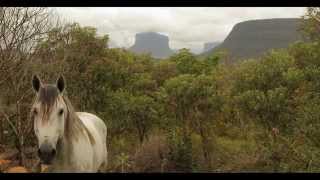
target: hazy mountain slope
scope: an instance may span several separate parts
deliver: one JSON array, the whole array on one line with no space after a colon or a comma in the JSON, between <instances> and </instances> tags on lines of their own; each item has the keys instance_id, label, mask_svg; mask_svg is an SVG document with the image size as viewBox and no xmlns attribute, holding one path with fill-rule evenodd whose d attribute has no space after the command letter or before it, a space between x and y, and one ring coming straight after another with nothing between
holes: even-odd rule
<instances>
[{"instance_id":1,"label":"hazy mountain slope","mask_svg":"<svg viewBox=\"0 0 320 180\"><path fill-rule=\"evenodd\" d=\"M224 49L228 51L230 55L233 60L237 59L255 57L260 55L266 52L271 49L284 48L288 47L289 44L301 39L302 39L300 34L298 31L300 20L295 18L288 18L282 19L274 19L254 20L242 22L235 25L230 33L224 41L224 42L210 51L201 55L205 55L211 54L219 50Z\"/></svg>"},{"instance_id":2,"label":"hazy mountain slope","mask_svg":"<svg viewBox=\"0 0 320 180\"><path fill-rule=\"evenodd\" d=\"M220 42L208 42L204 44L203 53L207 52L211 50L220 44L222 43Z\"/></svg>"}]
</instances>

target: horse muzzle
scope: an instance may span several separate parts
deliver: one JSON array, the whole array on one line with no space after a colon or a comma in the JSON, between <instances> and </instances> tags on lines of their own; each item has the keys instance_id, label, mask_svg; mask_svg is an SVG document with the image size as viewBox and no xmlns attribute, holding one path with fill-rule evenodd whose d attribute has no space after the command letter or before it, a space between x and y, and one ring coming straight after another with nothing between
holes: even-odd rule
<instances>
[{"instance_id":1,"label":"horse muzzle","mask_svg":"<svg viewBox=\"0 0 320 180\"><path fill-rule=\"evenodd\" d=\"M56 154L56 150L49 144L45 143L46 144L42 144L38 150L38 155L42 163L45 164L50 165Z\"/></svg>"}]
</instances>

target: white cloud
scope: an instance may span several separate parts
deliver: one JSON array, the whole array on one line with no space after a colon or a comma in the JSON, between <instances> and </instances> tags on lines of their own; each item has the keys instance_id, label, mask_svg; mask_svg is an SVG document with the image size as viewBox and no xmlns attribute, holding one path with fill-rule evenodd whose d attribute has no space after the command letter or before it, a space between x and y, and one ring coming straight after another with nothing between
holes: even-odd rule
<instances>
[{"instance_id":1,"label":"white cloud","mask_svg":"<svg viewBox=\"0 0 320 180\"><path fill-rule=\"evenodd\" d=\"M134 42L135 34L139 32L153 31L168 35L170 40L170 47L173 49L179 49L184 47L189 48L196 53L201 51L205 42L218 41L223 41L235 24L243 21L255 19L280 18L300 18L305 12L306 7L261 7L257 8L249 7L232 7L191 8L156 8L140 7L142 8L130 7L123 7L119 8L113 7L81 8L64 8L60 7L55 10L67 21L75 21L85 26L93 26L97 28L99 33L109 35L111 39L110 46L123 47L130 47Z\"/></svg>"}]
</instances>

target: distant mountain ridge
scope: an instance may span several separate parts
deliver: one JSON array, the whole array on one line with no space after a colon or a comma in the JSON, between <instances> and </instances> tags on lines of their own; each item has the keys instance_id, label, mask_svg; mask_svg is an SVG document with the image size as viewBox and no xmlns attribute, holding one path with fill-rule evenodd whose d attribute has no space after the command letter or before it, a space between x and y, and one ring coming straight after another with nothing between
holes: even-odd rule
<instances>
[{"instance_id":1,"label":"distant mountain ridge","mask_svg":"<svg viewBox=\"0 0 320 180\"><path fill-rule=\"evenodd\" d=\"M151 53L151 55L155 58L166 58L173 54L174 52L169 46L169 39L167 36L154 32L143 32L141 33L137 33L135 37L135 42L133 46L128 49L131 51L139 54L144 53Z\"/></svg>"},{"instance_id":2,"label":"distant mountain ridge","mask_svg":"<svg viewBox=\"0 0 320 180\"><path fill-rule=\"evenodd\" d=\"M220 42L206 42L205 44L204 42L203 53L204 53L211 50L220 44L222 43Z\"/></svg>"},{"instance_id":3,"label":"distant mountain ridge","mask_svg":"<svg viewBox=\"0 0 320 180\"><path fill-rule=\"evenodd\" d=\"M219 50L227 50L234 61L243 58L250 58L259 56L271 49L286 48L289 44L294 42L298 40L302 40L302 36L299 32L299 24L301 20L297 18L279 18L275 19L251 20L236 24L225 40L221 44L210 51L202 54L204 56L211 54Z\"/></svg>"}]
</instances>

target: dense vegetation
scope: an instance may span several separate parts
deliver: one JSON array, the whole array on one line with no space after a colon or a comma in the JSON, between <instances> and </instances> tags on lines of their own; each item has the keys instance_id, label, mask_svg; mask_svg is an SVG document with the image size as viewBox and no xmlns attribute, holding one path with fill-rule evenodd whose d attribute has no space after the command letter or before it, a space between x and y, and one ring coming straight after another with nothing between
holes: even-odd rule
<instances>
[{"instance_id":1,"label":"dense vegetation","mask_svg":"<svg viewBox=\"0 0 320 180\"><path fill-rule=\"evenodd\" d=\"M37 43L33 47L33 51L20 51L22 46L15 46L11 49L1 47L1 79L0 83L1 93L0 144L6 147L16 147L19 151L20 164L25 165L25 148L36 144L32 129L32 122L29 118L29 110L32 99L31 76L38 73L46 82L54 82L59 75L63 74L67 81L67 93L71 101L78 111L94 112L104 119L108 127L109 171L126 172L164 172L181 171L185 172L244 171L297 171L316 172L320 170L320 111L320 36L319 28L320 8L309 8L303 20L301 33L311 41L294 43L288 49L274 50L256 59L250 59L234 64L219 63L228 58L226 53L218 53L203 59L199 59L187 49L182 49L177 53L164 60L157 60L148 55L137 55L122 49L107 48L108 36L98 36L94 27L81 27L78 23L51 26L44 36L36 36Z\"/></svg>"}]
</instances>

